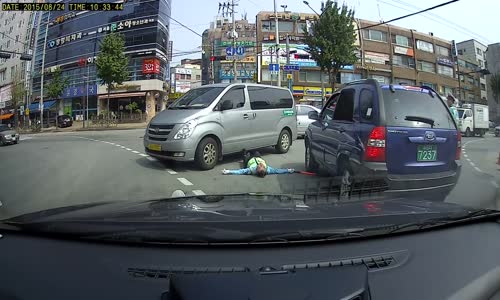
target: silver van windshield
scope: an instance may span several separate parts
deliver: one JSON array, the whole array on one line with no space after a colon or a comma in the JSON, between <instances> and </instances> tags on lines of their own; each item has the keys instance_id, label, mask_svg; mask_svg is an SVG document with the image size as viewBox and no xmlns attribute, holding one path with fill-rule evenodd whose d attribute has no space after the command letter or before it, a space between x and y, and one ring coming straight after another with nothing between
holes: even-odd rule
<instances>
[{"instance_id":1,"label":"silver van windshield","mask_svg":"<svg viewBox=\"0 0 500 300\"><path fill-rule=\"evenodd\" d=\"M168 109L200 109L208 107L220 94L224 89L224 87L203 87L195 89L189 91L171 105Z\"/></svg>"}]
</instances>

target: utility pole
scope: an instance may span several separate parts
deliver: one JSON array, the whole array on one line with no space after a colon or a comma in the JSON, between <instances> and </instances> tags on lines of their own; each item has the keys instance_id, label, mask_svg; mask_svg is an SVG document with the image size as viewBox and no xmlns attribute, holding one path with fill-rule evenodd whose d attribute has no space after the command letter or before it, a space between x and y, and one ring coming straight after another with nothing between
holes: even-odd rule
<instances>
[{"instance_id":1,"label":"utility pole","mask_svg":"<svg viewBox=\"0 0 500 300\"><path fill-rule=\"evenodd\" d=\"M40 116L41 126L43 129L43 114L44 86L44 77L45 59L47 42L48 30L50 18L50 12L48 12L48 15L46 23L44 39L43 51L42 55L41 76L41 90L39 106L40 106Z\"/></svg>"},{"instance_id":2,"label":"utility pole","mask_svg":"<svg viewBox=\"0 0 500 300\"><path fill-rule=\"evenodd\" d=\"M277 86L281 87L281 75L279 63L279 37L278 18L277 5L276 0L274 0L274 4L275 22L275 32L276 38L275 36L276 42L276 60L278 65L278 69L277 73L278 77L277 82Z\"/></svg>"},{"instance_id":3,"label":"utility pole","mask_svg":"<svg viewBox=\"0 0 500 300\"><path fill-rule=\"evenodd\" d=\"M270 54L270 65L274 64L273 63L273 54L272 47L269 48ZM270 84L272 87L273 83L273 74L271 70L270 72L270 80L271 82Z\"/></svg>"},{"instance_id":4,"label":"utility pole","mask_svg":"<svg viewBox=\"0 0 500 300\"><path fill-rule=\"evenodd\" d=\"M214 60L211 60L210 65L211 63L211 67L210 74L211 78L210 82L212 85L215 81L214 70ZM212 54L210 55L213 57L215 57L215 40L212 40L211 49Z\"/></svg>"},{"instance_id":5,"label":"utility pole","mask_svg":"<svg viewBox=\"0 0 500 300\"><path fill-rule=\"evenodd\" d=\"M289 40L289 36L287 33L286 38L286 56L287 54L286 60L286 64L289 65L290 65L290 49ZM288 78L287 77L288 84L288 88L293 94L292 87L292 79ZM293 74L292 71L288 71L288 74ZM285 8L286 10L286 6L285 4Z\"/></svg>"},{"instance_id":6,"label":"utility pole","mask_svg":"<svg viewBox=\"0 0 500 300\"><path fill-rule=\"evenodd\" d=\"M235 51L236 47L236 29L235 16L235 12L234 8L236 4L235 5L234 0L231 0L231 4L232 24L232 33L231 31L232 37L232 43L233 51ZM234 78L234 82L237 82L237 70L236 59L236 55L233 55L233 66Z\"/></svg>"}]
</instances>

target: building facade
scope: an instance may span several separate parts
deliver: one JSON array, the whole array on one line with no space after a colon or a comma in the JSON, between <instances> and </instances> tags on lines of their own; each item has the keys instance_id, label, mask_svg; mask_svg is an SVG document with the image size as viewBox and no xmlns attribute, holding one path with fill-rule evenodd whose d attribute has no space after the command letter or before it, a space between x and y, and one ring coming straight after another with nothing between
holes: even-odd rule
<instances>
[{"instance_id":1,"label":"building facade","mask_svg":"<svg viewBox=\"0 0 500 300\"><path fill-rule=\"evenodd\" d=\"M497 121L495 122L500 123L500 98L498 104L496 101L494 96L494 92L491 88L491 79L493 75L500 76L500 43L496 43L488 45L488 50L487 48L486 55L487 67L490 72L490 75L486 75L486 81L488 90L488 95L487 97L489 106L490 120Z\"/></svg>"},{"instance_id":2,"label":"building facade","mask_svg":"<svg viewBox=\"0 0 500 300\"><path fill-rule=\"evenodd\" d=\"M34 13L26 11L0 11L0 53L11 57L8 58L0 58L0 114L9 112L13 105L11 98L11 90L13 81L17 73L18 79L22 80L26 89L29 89L30 71L32 62L29 60L20 60L20 53L31 55L34 46L33 17ZM1 50L18 53L16 54L4 52ZM8 2L15 2L13 1L5 1Z\"/></svg>"},{"instance_id":3,"label":"building facade","mask_svg":"<svg viewBox=\"0 0 500 300\"><path fill-rule=\"evenodd\" d=\"M462 56L478 66L478 70L487 69L487 63L486 56L487 46L477 41L477 40L472 39L470 40L464 41L457 43L456 47L457 47L458 54ZM480 86L481 92L480 99L485 100L487 99L488 91L488 87L486 83L485 75L480 75Z\"/></svg>"},{"instance_id":4,"label":"building facade","mask_svg":"<svg viewBox=\"0 0 500 300\"><path fill-rule=\"evenodd\" d=\"M171 6L171 0L130 0L123 3L123 11L44 12L40 14L38 26L37 44L33 72L33 103L30 107L36 110L43 89L44 99L50 104L46 106L54 105L55 113L71 115L77 119L84 118L84 108L88 107L89 117L107 109L107 89L97 77L95 62L99 52L100 43L106 35L114 32L122 34L125 39L125 50L129 63L129 79L112 90L109 100L110 111L118 112L119 108L133 102L138 103L139 109L151 119L158 110L164 109L168 91L166 83L169 77L169 33ZM69 85L64 92L61 100L47 99L46 85L51 79L51 74L56 68L60 68L64 77L69 78Z\"/></svg>"},{"instance_id":5,"label":"building facade","mask_svg":"<svg viewBox=\"0 0 500 300\"><path fill-rule=\"evenodd\" d=\"M203 54L202 55L202 79L204 84L213 83L227 83L234 82L234 70L233 59L227 59L227 49L233 47L233 40L230 34L233 29L232 23L226 18L218 17L211 24L210 29L205 30L203 34L202 43ZM243 19L235 21L236 26L235 30L238 36L236 43L236 47L244 48L244 54L240 56L234 56L236 60L236 82L254 82L256 67L256 29L255 24L249 23L248 20Z\"/></svg>"},{"instance_id":6,"label":"building facade","mask_svg":"<svg viewBox=\"0 0 500 300\"><path fill-rule=\"evenodd\" d=\"M481 87L480 85L481 77L480 73L476 72L479 67L476 63L476 61L462 55L458 55L457 57L459 73L459 87L458 98L464 103L478 103L487 104L486 100L481 98Z\"/></svg>"},{"instance_id":7,"label":"building facade","mask_svg":"<svg viewBox=\"0 0 500 300\"><path fill-rule=\"evenodd\" d=\"M199 65L191 64L185 64L174 67L172 67L170 71L171 76L170 81L170 88L169 101L175 100L188 91L193 88L201 86L203 82L201 78L201 68Z\"/></svg>"},{"instance_id":8,"label":"building facade","mask_svg":"<svg viewBox=\"0 0 500 300\"><path fill-rule=\"evenodd\" d=\"M359 60L353 65L346 66L340 71L335 80L336 87L346 83L364 78L372 78L382 83L395 83L430 86L443 95L458 93L458 83L451 53L452 42L412 30L390 25L379 25L375 22L355 19L357 55ZM316 63L308 54L305 49L303 28L316 18L316 14L292 13L278 13L279 45L279 64L286 64L288 54L290 63L299 66L300 70L292 73L292 87L294 95L298 101L314 104L321 103L321 77L325 83L325 93L327 97L332 91L328 84L328 75L321 73ZM276 46L274 12L260 12L257 16L257 22L258 66L259 82L270 84L275 83L277 78L271 74L268 67L272 58L276 63L276 54L272 47ZM282 72L282 85L287 86L286 72ZM288 35L290 53L286 53L285 41ZM362 29L368 26L374 26L367 29Z\"/></svg>"}]
</instances>

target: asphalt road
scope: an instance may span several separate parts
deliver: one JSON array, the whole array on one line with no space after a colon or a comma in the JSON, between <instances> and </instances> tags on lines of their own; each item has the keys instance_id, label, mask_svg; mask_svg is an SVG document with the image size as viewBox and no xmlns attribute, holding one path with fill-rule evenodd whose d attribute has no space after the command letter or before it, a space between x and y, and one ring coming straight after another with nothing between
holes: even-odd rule
<instances>
[{"instance_id":1,"label":"asphalt road","mask_svg":"<svg viewBox=\"0 0 500 300\"><path fill-rule=\"evenodd\" d=\"M200 172L192 163L164 163L144 154L142 139L145 130L117 130L110 131L67 133L47 133L22 136L18 145L0 147L1 168L0 175L0 219L45 209L92 202L122 200L146 200L170 197L175 190L182 190L188 195L252 192L280 193L291 192L298 187L306 185L314 185L318 178L299 174L271 175L263 179L252 176L238 176L222 175L221 170L240 168L241 158L237 156L225 157L223 161L212 170ZM495 164L500 148L500 138L488 136L484 138L474 138L464 139L463 170L458 184L446 200L474 207L495 208L500 209L500 166ZM272 148L260 151L272 167L303 169L304 153L303 140L296 140L288 154L275 154Z\"/></svg>"}]
</instances>

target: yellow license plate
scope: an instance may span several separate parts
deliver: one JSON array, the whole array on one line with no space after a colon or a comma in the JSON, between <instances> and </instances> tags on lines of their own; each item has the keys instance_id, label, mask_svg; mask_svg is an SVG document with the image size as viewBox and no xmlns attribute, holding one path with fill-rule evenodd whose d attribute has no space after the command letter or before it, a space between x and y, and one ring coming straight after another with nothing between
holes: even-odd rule
<instances>
[{"instance_id":1,"label":"yellow license plate","mask_svg":"<svg viewBox=\"0 0 500 300\"><path fill-rule=\"evenodd\" d=\"M161 151L161 145L157 144L149 144L148 147L148 149L155 151Z\"/></svg>"}]
</instances>

